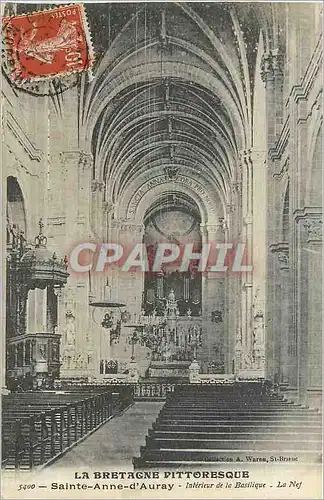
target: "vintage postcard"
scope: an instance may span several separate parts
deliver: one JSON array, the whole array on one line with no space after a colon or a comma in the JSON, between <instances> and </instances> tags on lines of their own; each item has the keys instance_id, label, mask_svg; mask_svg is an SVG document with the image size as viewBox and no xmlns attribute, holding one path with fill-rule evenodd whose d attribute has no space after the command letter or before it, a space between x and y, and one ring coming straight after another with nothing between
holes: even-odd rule
<instances>
[{"instance_id":1,"label":"vintage postcard","mask_svg":"<svg viewBox=\"0 0 324 500\"><path fill-rule=\"evenodd\" d=\"M1 111L2 208L1 317L2 323L1 498L6 500L41 499L177 499L322 498L322 150L323 77L322 2L198 2L63 2L59 3L1 2L2 38Z\"/></svg>"}]
</instances>

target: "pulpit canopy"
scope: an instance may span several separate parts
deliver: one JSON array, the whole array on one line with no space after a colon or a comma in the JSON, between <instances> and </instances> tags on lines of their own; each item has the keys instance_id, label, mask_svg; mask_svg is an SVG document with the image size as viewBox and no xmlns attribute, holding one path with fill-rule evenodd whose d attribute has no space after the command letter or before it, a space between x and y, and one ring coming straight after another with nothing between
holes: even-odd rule
<instances>
[{"instance_id":1,"label":"pulpit canopy","mask_svg":"<svg viewBox=\"0 0 324 500\"><path fill-rule=\"evenodd\" d=\"M20 261L19 270L21 281L27 284L30 289L40 288L44 289L49 285L57 287L61 287L65 285L69 274L67 271L67 257L61 258L54 252L47 249L47 240L42 231L43 226L42 221L39 222L40 230L38 235L35 239L35 246L24 253Z\"/></svg>"}]
</instances>

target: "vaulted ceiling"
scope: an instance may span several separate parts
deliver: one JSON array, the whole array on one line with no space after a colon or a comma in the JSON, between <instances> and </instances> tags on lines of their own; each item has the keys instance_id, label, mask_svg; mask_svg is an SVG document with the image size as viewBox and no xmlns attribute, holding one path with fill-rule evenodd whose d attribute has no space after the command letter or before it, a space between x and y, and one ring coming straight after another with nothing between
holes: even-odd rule
<instances>
[{"instance_id":1,"label":"vaulted ceiling","mask_svg":"<svg viewBox=\"0 0 324 500\"><path fill-rule=\"evenodd\" d=\"M198 172L202 183L214 188L225 203L231 182L238 179L238 151L251 148L253 137L253 103L258 52L261 32L264 50L273 50L283 43L280 25L284 17L281 13L283 5L263 2L221 3L120 3L85 4L96 57L93 82L85 82L80 93L80 144L91 144L94 160L93 177L106 183L105 198L115 203L121 199L127 187L149 172L152 178L162 172L171 177L179 172L188 175Z\"/></svg>"},{"instance_id":2,"label":"vaulted ceiling","mask_svg":"<svg viewBox=\"0 0 324 500\"><path fill-rule=\"evenodd\" d=\"M252 136L253 94L257 54L261 31L265 45L276 44L273 28L275 15L271 5L222 3L170 3L160 4L86 4L97 59L94 71L95 78L83 94L82 121L87 139L91 138L95 162L94 177L104 179L107 184L106 198L116 202L128 185L150 169L153 178L162 168L165 173L183 171L190 176L190 172L200 172L200 177L212 184L225 199L230 181L236 179L237 151L251 147Z\"/></svg>"}]
</instances>

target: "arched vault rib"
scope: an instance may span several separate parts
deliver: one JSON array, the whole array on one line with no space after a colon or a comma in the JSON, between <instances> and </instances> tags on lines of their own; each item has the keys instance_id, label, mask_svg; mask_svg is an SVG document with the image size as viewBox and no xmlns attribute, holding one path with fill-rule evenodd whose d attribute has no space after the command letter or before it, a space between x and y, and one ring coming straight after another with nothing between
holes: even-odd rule
<instances>
[{"instance_id":1,"label":"arched vault rib","mask_svg":"<svg viewBox=\"0 0 324 500\"><path fill-rule=\"evenodd\" d=\"M237 166L238 152L251 147L252 85L251 59L262 28L267 39L271 39L266 26L270 18L262 8L260 24L257 18L258 9L251 8L256 22L253 31L243 31L249 10L237 5L223 7L224 15L229 22L228 29L218 22L217 13L222 7L215 7L214 17L206 15L207 11L194 5L178 3L176 16L169 15L168 6L152 8L154 27L148 35L145 9L151 10L149 6L139 7L133 17L125 20L125 25L114 39L97 69L97 77L85 95L84 131L80 141L85 140L85 133L92 137L96 178L106 180L106 198L118 203L129 183L143 172L161 170L167 165L182 168L186 165L189 174L193 174L197 164L202 176L224 196L229 196L231 183L240 176ZM167 11L167 25L166 46L162 45L159 21L159 9ZM187 21L189 37L185 30L179 35L177 15L182 23ZM164 92L166 85L169 91L167 102Z\"/></svg>"},{"instance_id":2,"label":"arched vault rib","mask_svg":"<svg viewBox=\"0 0 324 500\"><path fill-rule=\"evenodd\" d=\"M222 59L231 76L231 77L238 92L239 97L242 104L246 127L248 124L247 117L244 104L246 103L245 98L244 90L241 82L239 73L233 64L232 60L227 53L225 48L215 33L193 9L190 5L183 3L184 4L179 4L183 10L187 13L189 17L193 19L202 31L209 39Z\"/></svg>"},{"instance_id":3,"label":"arched vault rib","mask_svg":"<svg viewBox=\"0 0 324 500\"><path fill-rule=\"evenodd\" d=\"M106 134L103 146L103 150L98 153L98 159L100 160L100 164L105 164L108 156L113 158L115 149L118 147L118 140L126 134L128 129L134 128L141 122L145 123L145 121L155 123L157 118L164 119L170 117L183 122L195 122L213 135L217 144L223 151L227 155L226 150L230 154L231 151L228 134L225 134L221 127L221 122L209 120L209 123L206 121L210 118L203 119L198 115L202 114L205 118L204 114L199 111L194 116L195 108L192 106L186 106L184 102L184 109L188 108L193 112L190 115L184 112L178 112L172 109L172 101L171 104L171 109L167 111L161 110L138 116L136 109L134 112L136 118L132 119L132 115L124 117L118 128L117 124L114 128L109 127ZM146 104L140 108L140 111L144 111Z\"/></svg>"},{"instance_id":4,"label":"arched vault rib","mask_svg":"<svg viewBox=\"0 0 324 500\"><path fill-rule=\"evenodd\" d=\"M199 208L196 202L192 198L188 196L184 193L178 191L175 193L166 193L160 194L158 198L151 205L144 215L143 221L145 225L157 212L159 212L164 209L170 210L170 202L174 201L174 197L176 198L176 202L175 209L181 209L195 216L195 218L201 223L201 218Z\"/></svg>"},{"instance_id":5,"label":"arched vault rib","mask_svg":"<svg viewBox=\"0 0 324 500\"><path fill-rule=\"evenodd\" d=\"M157 88L161 86L161 79L159 79L142 85L141 88L132 88L125 94L118 96L118 101L126 101L126 103L118 112L114 114L114 111L118 110L118 106L113 102L107 107L104 115L100 119L102 123L100 130L102 134L104 131L103 125L107 122L109 122L109 128L106 133L113 133L115 126L129 115L129 111L134 112L139 106L142 97L148 92L152 91L153 95L149 95L149 104L145 105L154 105L155 101L153 91ZM170 81L173 87L181 89L190 95L191 95L201 103L201 106L194 107L187 101L181 104L189 106L197 112L206 116L211 120L217 118L215 111L208 102L207 97L211 97L204 88L191 85L190 86L184 81L173 78ZM230 133L225 124L225 127L230 140L230 134L234 135L233 128ZM217 96L212 96L215 104L217 103ZM177 100L181 99L177 95Z\"/></svg>"},{"instance_id":6,"label":"arched vault rib","mask_svg":"<svg viewBox=\"0 0 324 500\"><path fill-rule=\"evenodd\" d=\"M155 99L151 100L149 104L144 100L138 107L134 107L132 114L128 114L127 111L129 101L126 101L126 110L125 112L123 103L120 105L122 109L114 108L115 113L110 125L106 130L104 142L105 146L98 154L96 160L101 166L106 165L108 170L106 174L113 178L115 171L119 171L120 163L116 159L115 153L122 147L126 152L128 139L129 129L134 128L142 121L144 126L145 120L149 124L148 127L154 129L157 119L165 119L169 116L175 119L175 123L179 121L191 127L195 128L194 123L209 132L214 141L215 150L214 154L216 158L221 158L221 169L225 168L229 169L229 178L231 175L231 171L234 165L235 151L233 147L233 141L232 132L225 123L221 116L217 116L210 103L206 102L208 95L204 99L199 93L205 90L197 87L186 89L184 82L172 81L172 86L184 90L192 95L202 103L201 107L196 103L188 104L180 99L180 103L175 99L170 100L168 111L161 110L162 100ZM183 109L189 109L192 114L190 115L184 112L179 112L178 108L174 109L177 105ZM143 116L142 112L147 108L158 109ZM146 87L140 91L140 97L143 96L149 87ZM213 154L211 146L211 139L207 138L206 141L209 145L211 154ZM173 131L173 137L177 137L179 131ZM206 115L206 105L210 114ZM133 95L131 92L127 92L127 96ZM193 132L196 136L199 131L197 130ZM136 99L132 97L134 104L136 104ZM133 139L137 137L137 133L134 133ZM153 89L159 86L154 84ZM136 117L132 121L132 115ZM116 120L117 115L120 119ZM117 157L121 160L122 156ZM214 112L214 116L210 115ZM153 142L153 134L151 138Z\"/></svg>"},{"instance_id":7,"label":"arched vault rib","mask_svg":"<svg viewBox=\"0 0 324 500\"><path fill-rule=\"evenodd\" d=\"M190 54L207 65L211 74L217 75L217 77L228 90L231 98L235 102L238 112L241 116L242 120L246 120L245 111L246 102L242 99L242 95L234 80L230 78L218 63L217 60L211 57L198 47L186 40L173 37L168 37L168 42L176 47L180 49L184 49ZM96 79L96 86L92 87L91 100L89 103L89 107L86 118L92 113L98 99L100 100L102 90L114 80L118 75L118 70L121 74L126 68L131 68L139 64L141 51L145 51L145 56L150 59L148 53L150 49L158 48L160 44L160 40L156 39L148 45L140 44L135 48L124 53L118 60L114 60L114 65L109 65L109 73L99 87ZM151 59L157 59L156 53ZM145 65L147 61L145 59L141 62ZM171 57L167 62L173 62ZM192 65L197 65L197 62L193 62Z\"/></svg>"},{"instance_id":8,"label":"arched vault rib","mask_svg":"<svg viewBox=\"0 0 324 500\"><path fill-rule=\"evenodd\" d=\"M200 180L198 181L205 186L207 186L211 193L218 193L219 197L223 200L224 204L228 194L226 190L226 182L220 182L220 179L212 180L206 173L206 169L202 164L200 173L197 172L197 168L191 165L188 158L184 158L184 164L174 163L163 163L162 166L176 166L180 167L180 171L179 175L182 176L184 175L194 181ZM137 177L134 177L130 183L124 185L123 190L120 191L119 198L120 200L124 200L130 196L131 190L136 183L140 183L141 179L147 177L147 170L142 170ZM158 159L151 163L150 174L150 178L153 179L158 176L163 175L161 171L161 163ZM170 184L172 185L173 180L170 180ZM182 171L181 167L184 167Z\"/></svg>"},{"instance_id":9,"label":"arched vault rib","mask_svg":"<svg viewBox=\"0 0 324 500\"><path fill-rule=\"evenodd\" d=\"M152 116L153 118L164 115L177 118L189 116L193 117L197 117L201 124L210 124L210 128L214 127L219 135L223 136L224 139L228 141L230 146L235 149L232 138L233 132L229 129L227 124L222 121L220 116L212 116L207 114L203 107L200 109L182 99L170 99L168 111L160 108L163 106L163 100L151 99L142 103L128 113L126 106L121 109L117 117L112 118L110 125L105 131L103 135L104 137L101 142L103 148L107 142L112 140L122 127L126 128L132 126L133 121L138 118L143 120L147 117ZM183 110L179 112L178 106ZM207 105L203 101L202 105ZM133 120L133 114L135 117Z\"/></svg>"},{"instance_id":10,"label":"arched vault rib","mask_svg":"<svg viewBox=\"0 0 324 500\"><path fill-rule=\"evenodd\" d=\"M211 163L213 158L213 165L219 165L218 171L214 168L216 174L221 173L229 180L228 176L224 168L221 167L222 163L221 159L219 156L219 150L216 155L212 150L206 147L206 140L205 138L203 152L198 139L193 135L177 134L176 139L169 140L164 138L161 134L154 135L144 141L141 140L136 143L136 139L132 147L125 146L127 153L127 157L125 152L122 151L120 157L120 161L128 161L128 158L140 153L142 151L148 151L156 148L161 144L170 145L180 145L184 148L192 151L193 148L200 153L201 158L208 157ZM133 162L126 178L126 175L123 183L131 181L132 175L137 175L141 168L142 159L137 162ZM116 164L120 166L116 168L117 173L122 165L116 158ZM116 189L120 189L119 188L116 181ZM180 141L181 137L184 141ZM121 183L121 189L123 187Z\"/></svg>"},{"instance_id":11,"label":"arched vault rib","mask_svg":"<svg viewBox=\"0 0 324 500\"><path fill-rule=\"evenodd\" d=\"M228 94L228 90L216 77L196 66L192 66L179 62L174 63L168 62L163 63L163 78L178 78L190 82L189 85L202 86L212 96L217 96L221 101L226 110L229 119L235 132L237 149L244 149L246 143L245 138L244 124L240 118L236 105ZM104 88L98 98L98 103L90 122L87 124L88 132L92 133L93 128L107 104L113 100L118 94L131 85L140 84L148 80L153 79L161 78L161 66L159 62L150 62L144 65L139 65L130 69L126 69L123 73L114 79L111 84Z\"/></svg>"},{"instance_id":12,"label":"arched vault rib","mask_svg":"<svg viewBox=\"0 0 324 500\"><path fill-rule=\"evenodd\" d=\"M210 165L215 165L215 159L209 155L206 151L194 144L186 148L182 143L173 141L161 140L154 143L151 148L144 146L142 146L131 153L126 160L129 167L132 164L137 155L142 155L140 153L149 154L168 145L174 144L181 145L191 153L196 155L197 160L200 159L202 164L206 163ZM121 175L122 175L123 169L120 168L115 181L114 186L114 197L116 200L116 194L118 197L118 188ZM160 158L164 156L161 154Z\"/></svg>"},{"instance_id":13,"label":"arched vault rib","mask_svg":"<svg viewBox=\"0 0 324 500\"><path fill-rule=\"evenodd\" d=\"M208 175L208 170L214 171L215 171L215 163L212 158L208 157L205 152L203 152L195 146L187 149L188 153L193 157L193 153L199 153L195 156L196 160L196 165L199 161L201 170L200 177L205 178L211 186L211 189L218 189L224 196L228 195L228 184L227 179L219 175L212 179L210 175ZM143 160L147 159L147 161L151 163L152 159L151 157L152 153L152 150L148 151L144 149L145 154ZM109 191L112 199L116 201L116 194L113 190L113 186L108 186L110 187ZM163 148L166 144L162 143L159 148ZM153 149L153 153L158 153L157 149ZM197 168L193 168L192 170L197 172ZM132 177L137 178L140 172L137 172L137 176ZM160 161L160 171L161 169L161 159ZM208 165L208 169L207 171L206 165ZM127 183L123 184L127 187ZM159 154L159 159L161 158Z\"/></svg>"},{"instance_id":14,"label":"arched vault rib","mask_svg":"<svg viewBox=\"0 0 324 500\"><path fill-rule=\"evenodd\" d=\"M154 202L159 196L174 193L186 194L189 198L193 199L199 208L201 220L203 224L207 222L212 224L218 222L219 218L224 216L225 212L225 205L223 199L219 197L217 191L211 191L210 196L208 195L210 186L204 186L205 190L197 190L195 187L184 184L179 184L168 182L153 187L143 193L140 200L134 204L134 198L128 194L133 193L134 197L139 189L143 188L143 183L142 179L136 179L138 180L130 185L128 191L121 199L122 203L118 207L117 217L133 219L136 223L142 223L145 215Z\"/></svg>"},{"instance_id":15,"label":"arched vault rib","mask_svg":"<svg viewBox=\"0 0 324 500\"><path fill-rule=\"evenodd\" d=\"M178 131L174 133L172 139L177 140L182 139L189 144L194 143L197 139L206 145L210 155L215 157L215 161L220 164L220 170L225 174L226 172L229 178L231 174L231 167L233 167L232 160L228 155L226 150L226 146L219 141L212 142L212 140L204 136L205 130L201 130L197 127L191 124L190 132L184 132ZM150 139L152 136L152 140L161 136L163 139L167 134L159 130L154 134L150 134ZM132 136L135 142L136 141L137 135L141 135L142 130ZM130 138L126 145L131 147L130 143L132 139ZM151 128L152 124L146 126ZM145 139L140 138L144 143ZM183 125L183 120L179 125ZM187 136L188 141L184 140ZM146 131L143 129L144 133Z\"/></svg>"},{"instance_id":16,"label":"arched vault rib","mask_svg":"<svg viewBox=\"0 0 324 500\"><path fill-rule=\"evenodd\" d=\"M137 148L137 137L139 137L139 141L145 141L149 140L152 141L160 135L164 134L159 131L154 134L145 133L145 129L154 128L154 124L158 122L154 121L147 124L136 133L130 135L128 139L122 142L123 148L121 149L118 157L114 156L113 151L110 158L114 169L109 171L109 175L114 175L115 171L118 171L120 166L119 161L125 158L124 154L136 146ZM226 149L226 145L219 140L212 142L212 140L204 136L204 131L199 130L197 126L190 124L193 131L191 135L193 142L199 136L204 143L209 144L208 148L211 155L215 154L215 159L220 159L221 170L225 170L227 165L232 166L232 162L227 153ZM172 137L179 139L184 134L180 131L175 131ZM204 123L199 122L196 118L196 120L201 127L204 128ZM135 123L141 123L140 118ZM123 133L125 133L125 129L123 129ZM142 137L143 132L144 136ZM165 131L164 135L166 135ZM191 141L190 136L189 139Z\"/></svg>"}]
</instances>

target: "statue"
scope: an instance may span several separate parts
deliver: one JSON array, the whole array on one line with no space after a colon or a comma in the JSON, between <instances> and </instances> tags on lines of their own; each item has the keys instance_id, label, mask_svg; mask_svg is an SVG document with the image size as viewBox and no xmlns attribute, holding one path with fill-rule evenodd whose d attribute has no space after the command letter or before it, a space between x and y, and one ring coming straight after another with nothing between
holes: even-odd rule
<instances>
[{"instance_id":1,"label":"statue","mask_svg":"<svg viewBox=\"0 0 324 500\"><path fill-rule=\"evenodd\" d=\"M46 360L47 358L47 345L45 344L38 344L38 352L41 360Z\"/></svg>"},{"instance_id":2,"label":"statue","mask_svg":"<svg viewBox=\"0 0 324 500\"><path fill-rule=\"evenodd\" d=\"M176 297L175 299L175 294L173 290L174 289L171 289L166 300L165 316L178 316L179 314L179 312Z\"/></svg>"},{"instance_id":3,"label":"statue","mask_svg":"<svg viewBox=\"0 0 324 500\"><path fill-rule=\"evenodd\" d=\"M244 352L243 354L242 361L244 370L245 369L249 369L253 368L253 359L252 354L248 352Z\"/></svg>"},{"instance_id":4,"label":"statue","mask_svg":"<svg viewBox=\"0 0 324 500\"><path fill-rule=\"evenodd\" d=\"M69 346L74 346L75 344L75 317L72 311L67 311L66 314L66 324L65 331L66 345Z\"/></svg>"},{"instance_id":5,"label":"statue","mask_svg":"<svg viewBox=\"0 0 324 500\"><path fill-rule=\"evenodd\" d=\"M27 243L27 238L26 240L25 234L23 230L21 230L19 234L19 246L20 254L22 255L26 249Z\"/></svg>"},{"instance_id":6,"label":"statue","mask_svg":"<svg viewBox=\"0 0 324 500\"><path fill-rule=\"evenodd\" d=\"M11 243L13 248L17 248L18 244L19 236L18 228L17 228L16 224L13 224L10 229L11 239Z\"/></svg>"}]
</instances>

